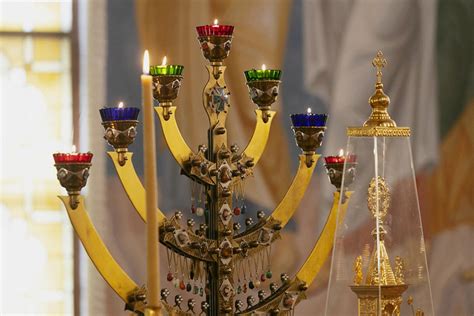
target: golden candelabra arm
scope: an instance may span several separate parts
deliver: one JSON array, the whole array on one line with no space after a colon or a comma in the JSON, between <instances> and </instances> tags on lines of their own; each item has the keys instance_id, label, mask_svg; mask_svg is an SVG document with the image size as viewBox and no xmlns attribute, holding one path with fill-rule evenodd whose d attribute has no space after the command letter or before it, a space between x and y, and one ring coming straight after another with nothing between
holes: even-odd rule
<instances>
[{"instance_id":1,"label":"golden candelabra arm","mask_svg":"<svg viewBox=\"0 0 474 316\"><path fill-rule=\"evenodd\" d=\"M120 164L118 154L115 152L108 152L108 154L111 158L113 162L118 175L125 190L127 194L135 209L144 222L146 222L145 190L137 174L133 165L132 158L133 152L126 152L125 156L128 163L122 166ZM160 223L165 220L165 215L157 208L158 216L158 222Z\"/></svg>"},{"instance_id":2,"label":"golden candelabra arm","mask_svg":"<svg viewBox=\"0 0 474 316\"><path fill-rule=\"evenodd\" d=\"M155 110L159 117L161 123L163 135L171 153L181 168L185 171L187 175L191 175L191 170L193 166L194 160L193 158L199 156L193 152L187 144L181 134L177 125L175 112L177 108L176 106L170 106L167 110L170 114L169 120L164 117L164 108L158 105ZM197 178L203 182L209 184L215 184L208 172L204 176L200 173L192 174L192 176ZM199 165L203 164L207 165L208 171L212 169L215 164L207 160L201 155L198 160Z\"/></svg>"},{"instance_id":3,"label":"golden candelabra arm","mask_svg":"<svg viewBox=\"0 0 474 316\"><path fill-rule=\"evenodd\" d=\"M85 208L83 196L78 196L79 203L76 209L72 209L69 202L70 196L59 196L66 208L68 215L76 233L83 245L86 251L94 265L99 272L112 289L121 297L123 301L127 303L131 293L138 289L138 285L131 279L115 260L112 256L96 230Z\"/></svg>"},{"instance_id":4,"label":"golden candelabra arm","mask_svg":"<svg viewBox=\"0 0 474 316\"><path fill-rule=\"evenodd\" d=\"M333 245L337 222L342 223L345 216L349 201L352 191L345 191L345 195L343 201L340 206L339 213L337 213L340 200L340 192L336 191L334 194L333 204L325 225L317 242L308 258L296 275L297 279L306 283L308 287L318 274L329 255Z\"/></svg>"},{"instance_id":5,"label":"golden candelabra arm","mask_svg":"<svg viewBox=\"0 0 474 316\"><path fill-rule=\"evenodd\" d=\"M241 233L234 236L236 242L240 244L243 241L247 242L252 240L256 240L264 247L266 243L261 244L261 240L264 233L270 233L271 242L278 237L278 232L287 224L296 211L300 203L309 184L316 165L317 163L312 164L309 168L306 164L306 155L299 155L299 167L291 185L285 196L269 217L263 220L262 224L257 223L256 225ZM314 154L312 158L313 158L316 163L320 155Z\"/></svg>"},{"instance_id":6,"label":"golden candelabra arm","mask_svg":"<svg viewBox=\"0 0 474 316\"><path fill-rule=\"evenodd\" d=\"M266 123L263 119L263 114L262 110L255 110L257 122L255 128L253 135L243 153L245 156L253 158L253 163L256 164L260 159L266 147L269 135L272 121L276 113L277 112L269 110L268 113L270 114Z\"/></svg>"},{"instance_id":7,"label":"golden candelabra arm","mask_svg":"<svg viewBox=\"0 0 474 316\"><path fill-rule=\"evenodd\" d=\"M315 162L310 166L308 167L306 163L307 159L307 155L299 155L299 167L296 175L291 185L284 198L272 213L271 218L281 223L282 227L286 225L286 224L294 214L302 199L310 182L314 169L320 156L317 154L313 154L311 159Z\"/></svg>"},{"instance_id":8,"label":"golden candelabra arm","mask_svg":"<svg viewBox=\"0 0 474 316\"><path fill-rule=\"evenodd\" d=\"M201 236L198 236L190 230L187 231L180 226L178 222L174 220L176 214L171 221L166 219L165 215L157 208L158 216L158 221L163 232L160 235L160 240L163 245L176 252L179 252L190 258L207 261L214 261L208 253L202 254L198 246L204 244L211 246L215 243ZM135 171L132 160L133 152L125 152L128 163L121 167L116 152L108 152L109 156L111 157L122 184L132 204L142 220L146 223L145 191L143 186ZM189 241L189 245L184 246L178 242L175 236L177 232L185 232L187 241ZM199 245L194 243L199 242Z\"/></svg>"}]
</instances>

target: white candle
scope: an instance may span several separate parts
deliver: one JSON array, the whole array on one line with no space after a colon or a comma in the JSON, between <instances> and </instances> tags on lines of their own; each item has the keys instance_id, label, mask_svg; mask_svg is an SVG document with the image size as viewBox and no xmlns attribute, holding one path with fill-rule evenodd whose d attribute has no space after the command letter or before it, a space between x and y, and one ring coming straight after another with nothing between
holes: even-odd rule
<instances>
[{"instance_id":1,"label":"white candle","mask_svg":"<svg viewBox=\"0 0 474 316\"><path fill-rule=\"evenodd\" d=\"M141 75L142 95L142 105L144 113L144 156L145 178L146 202L147 234L147 308L160 311L159 286L159 279L160 281L159 268L158 227L156 210L158 203L157 191L156 168L155 145L155 135L153 111L152 82L152 76L149 75L149 55L147 49L144 54L143 67L143 74Z\"/></svg>"}]
</instances>

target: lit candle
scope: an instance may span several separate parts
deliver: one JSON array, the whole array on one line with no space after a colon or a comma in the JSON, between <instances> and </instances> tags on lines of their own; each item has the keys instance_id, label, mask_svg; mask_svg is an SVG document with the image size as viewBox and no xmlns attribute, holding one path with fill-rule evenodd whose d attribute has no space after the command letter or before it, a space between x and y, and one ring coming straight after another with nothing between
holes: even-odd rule
<instances>
[{"instance_id":1,"label":"lit candle","mask_svg":"<svg viewBox=\"0 0 474 316\"><path fill-rule=\"evenodd\" d=\"M217 18L215 18L213 23L214 24L210 25L197 26L196 29L198 33L199 37L212 36L232 36L234 28L234 26L230 25L220 25Z\"/></svg>"},{"instance_id":2,"label":"lit candle","mask_svg":"<svg viewBox=\"0 0 474 316\"><path fill-rule=\"evenodd\" d=\"M251 69L244 72L247 82L255 81L272 80L280 80L282 72L281 70L275 69L267 69L266 65L262 63L261 69Z\"/></svg>"},{"instance_id":3,"label":"lit candle","mask_svg":"<svg viewBox=\"0 0 474 316\"><path fill-rule=\"evenodd\" d=\"M89 152L85 153L78 153L76 150L76 146L74 145L73 144L71 153L54 153L53 156L54 160L56 164L71 163L90 163L92 159L93 155L93 154Z\"/></svg>"},{"instance_id":4,"label":"lit candle","mask_svg":"<svg viewBox=\"0 0 474 316\"><path fill-rule=\"evenodd\" d=\"M182 75L183 70L185 66L179 65L167 65L167 58L168 57L164 56L161 65L155 65L150 67L150 74L154 76L176 75Z\"/></svg>"},{"instance_id":5,"label":"lit candle","mask_svg":"<svg viewBox=\"0 0 474 316\"><path fill-rule=\"evenodd\" d=\"M300 127L304 126L313 127L322 127L326 126L327 114L318 114L312 113L312 111L310 107L308 107L306 113L298 114L292 114L291 117L292 122L294 127Z\"/></svg>"},{"instance_id":6,"label":"lit candle","mask_svg":"<svg viewBox=\"0 0 474 316\"><path fill-rule=\"evenodd\" d=\"M125 107L123 102L119 102L118 107L107 108L103 108L99 110L101 117L103 122L115 121L132 120L137 120L140 109L135 107Z\"/></svg>"},{"instance_id":7,"label":"lit candle","mask_svg":"<svg viewBox=\"0 0 474 316\"><path fill-rule=\"evenodd\" d=\"M158 232L158 226L156 210L158 203L157 191L156 168L155 145L155 135L153 111L152 78L149 74L149 55L147 49L144 54L143 63L143 74L141 75L142 97L142 105L144 112L144 157L145 179L146 203L147 233L147 308L154 310L160 310L159 287L159 260L158 243L159 239Z\"/></svg>"}]
</instances>

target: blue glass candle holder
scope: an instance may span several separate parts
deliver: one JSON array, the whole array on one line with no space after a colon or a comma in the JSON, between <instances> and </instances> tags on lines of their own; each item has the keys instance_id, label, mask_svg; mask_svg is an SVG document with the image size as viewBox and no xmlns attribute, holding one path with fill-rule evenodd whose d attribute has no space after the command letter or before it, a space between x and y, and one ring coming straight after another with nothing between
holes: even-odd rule
<instances>
[{"instance_id":1,"label":"blue glass candle holder","mask_svg":"<svg viewBox=\"0 0 474 316\"><path fill-rule=\"evenodd\" d=\"M317 114L307 113L305 114L292 114L291 117L292 123L294 127L312 126L315 127L322 127L326 126L327 116L328 118L327 114Z\"/></svg>"},{"instance_id":2,"label":"blue glass candle holder","mask_svg":"<svg viewBox=\"0 0 474 316\"><path fill-rule=\"evenodd\" d=\"M112 108L103 108L99 110L100 112L101 118L103 122L114 121L133 120L137 120L140 109L135 107L114 107Z\"/></svg>"}]
</instances>

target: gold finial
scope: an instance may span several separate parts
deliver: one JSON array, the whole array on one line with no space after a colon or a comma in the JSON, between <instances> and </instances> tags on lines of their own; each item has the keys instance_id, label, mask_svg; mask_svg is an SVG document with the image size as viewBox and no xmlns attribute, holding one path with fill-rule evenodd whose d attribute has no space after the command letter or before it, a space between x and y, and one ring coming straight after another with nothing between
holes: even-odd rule
<instances>
[{"instance_id":1,"label":"gold finial","mask_svg":"<svg viewBox=\"0 0 474 316\"><path fill-rule=\"evenodd\" d=\"M376 89L375 93L370 97L369 102L372 108L372 112L368 120L364 124L364 126L375 127L396 127L396 123L391 119L387 111L388 106L390 102L390 98L385 94L383 90L382 77L382 68L387 65L387 62L383 55L382 51L378 51L375 58L373 59L372 64L377 70L376 75L377 79L375 87Z\"/></svg>"},{"instance_id":2,"label":"gold finial","mask_svg":"<svg viewBox=\"0 0 474 316\"><path fill-rule=\"evenodd\" d=\"M355 285L360 285L362 281L363 277L362 266L362 256L358 255L360 256L357 256L353 267L354 275L354 279L353 281Z\"/></svg>"},{"instance_id":3,"label":"gold finial","mask_svg":"<svg viewBox=\"0 0 474 316\"><path fill-rule=\"evenodd\" d=\"M379 50L376 55L372 62L372 65L377 68L377 74L376 72L377 79L377 83L382 83L382 69L385 65L386 67L387 62L383 55L383 53Z\"/></svg>"}]
</instances>

